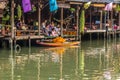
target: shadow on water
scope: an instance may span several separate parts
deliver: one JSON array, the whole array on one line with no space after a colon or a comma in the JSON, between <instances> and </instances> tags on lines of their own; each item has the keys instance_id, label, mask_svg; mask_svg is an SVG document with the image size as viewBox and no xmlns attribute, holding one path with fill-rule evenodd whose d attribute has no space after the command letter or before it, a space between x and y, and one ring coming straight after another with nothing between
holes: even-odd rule
<instances>
[{"instance_id":1,"label":"shadow on water","mask_svg":"<svg viewBox=\"0 0 120 80\"><path fill-rule=\"evenodd\" d=\"M118 39L116 40L107 40L109 41L103 40L105 41L101 40L97 41L98 40L88 41L83 41L79 46L67 47L46 48L44 47L31 47L31 45L30 44L28 49L28 47L22 47L20 53L19 51L17 52L11 48L11 50L1 50L0 53L0 79L3 80L48 80L115 80L120 79L120 63L119 65L120 59L120 54L119 56L120 50L120 40Z\"/></svg>"}]
</instances>

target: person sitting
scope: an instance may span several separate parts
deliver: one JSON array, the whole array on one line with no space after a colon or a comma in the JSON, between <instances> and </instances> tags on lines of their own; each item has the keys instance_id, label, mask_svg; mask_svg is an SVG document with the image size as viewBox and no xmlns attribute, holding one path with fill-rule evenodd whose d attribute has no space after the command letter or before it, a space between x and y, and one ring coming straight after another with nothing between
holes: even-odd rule
<instances>
[{"instance_id":1,"label":"person sitting","mask_svg":"<svg viewBox=\"0 0 120 80\"><path fill-rule=\"evenodd\" d=\"M55 31L56 31L58 35L60 35L60 31L61 29L59 23L56 28L55 26Z\"/></svg>"},{"instance_id":2,"label":"person sitting","mask_svg":"<svg viewBox=\"0 0 120 80\"><path fill-rule=\"evenodd\" d=\"M56 33L55 28L52 28L51 36L56 37L58 36L57 31Z\"/></svg>"},{"instance_id":3,"label":"person sitting","mask_svg":"<svg viewBox=\"0 0 120 80\"><path fill-rule=\"evenodd\" d=\"M84 27L84 31L87 31L88 30L87 27Z\"/></svg>"},{"instance_id":4,"label":"person sitting","mask_svg":"<svg viewBox=\"0 0 120 80\"><path fill-rule=\"evenodd\" d=\"M46 36L50 36L49 25L47 25L44 29L43 27L43 31L42 29L44 35Z\"/></svg>"},{"instance_id":5,"label":"person sitting","mask_svg":"<svg viewBox=\"0 0 120 80\"><path fill-rule=\"evenodd\" d=\"M92 29L95 30L98 28L94 25L92 25Z\"/></svg>"},{"instance_id":6,"label":"person sitting","mask_svg":"<svg viewBox=\"0 0 120 80\"><path fill-rule=\"evenodd\" d=\"M113 27L114 30L117 30L118 28L119 27L115 24Z\"/></svg>"},{"instance_id":7,"label":"person sitting","mask_svg":"<svg viewBox=\"0 0 120 80\"><path fill-rule=\"evenodd\" d=\"M19 19L16 25L16 28L19 30L21 30L22 26L22 21L20 20Z\"/></svg>"}]
</instances>

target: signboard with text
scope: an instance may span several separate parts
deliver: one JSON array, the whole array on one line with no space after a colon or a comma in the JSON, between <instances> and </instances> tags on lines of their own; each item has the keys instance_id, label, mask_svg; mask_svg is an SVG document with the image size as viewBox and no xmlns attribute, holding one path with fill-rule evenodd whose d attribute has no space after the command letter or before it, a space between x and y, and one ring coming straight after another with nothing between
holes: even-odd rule
<instances>
[{"instance_id":1,"label":"signboard with text","mask_svg":"<svg viewBox=\"0 0 120 80\"><path fill-rule=\"evenodd\" d=\"M70 8L70 5L68 4L63 3L65 4L62 3L59 3L58 6L60 8Z\"/></svg>"}]
</instances>

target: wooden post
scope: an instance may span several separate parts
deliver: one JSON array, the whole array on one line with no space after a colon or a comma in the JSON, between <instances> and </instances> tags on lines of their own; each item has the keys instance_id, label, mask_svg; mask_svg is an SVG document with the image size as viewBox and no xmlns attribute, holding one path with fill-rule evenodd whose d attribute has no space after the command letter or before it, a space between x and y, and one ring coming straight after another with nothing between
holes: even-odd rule
<instances>
[{"instance_id":1,"label":"wooden post","mask_svg":"<svg viewBox=\"0 0 120 80\"><path fill-rule=\"evenodd\" d=\"M92 33L88 33L90 34L90 42L92 39Z\"/></svg>"},{"instance_id":2,"label":"wooden post","mask_svg":"<svg viewBox=\"0 0 120 80\"><path fill-rule=\"evenodd\" d=\"M110 25L111 24L110 26L112 30L113 26L113 22L114 24L113 19L113 11L111 11L111 16L110 14L111 18L110 21L111 19L110 23L111 21ZM113 38L114 40L114 36L117 34L113 32Z\"/></svg>"},{"instance_id":3,"label":"wooden post","mask_svg":"<svg viewBox=\"0 0 120 80\"><path fill-rule=\"evenodd\" d=\"M11 36L13 40L14 37L14 0L12 0L11 7L11 29L12 33Z\"/></svg>"},{"instance_id":4,"label":"wooden post","mask_svg":"<svg viewBox=\"0 0 120 80\"><path fill-rule=\"evenodd\" d=\"M119 13L119 29L120 27L120 11Z\"/></svg>"},{"instance_id":5,"label":"wooden post","mask_svg":"<svg viewBox=\"0 0 120 80\"><path fill-rule=\"evenodd\" d=\"M111 23L110 27L112 28L113 22L113 11L111 11Z\"/></svg>"},{"instance_id":6,"label":"wooden post","mask_svg":"<svg viewBox=\"0 0 120 80\"><path fill-rule=\"evenodd\" d=\"M104 31L104 41L105 39L106 31L105 33Z\"/></svg>"},{"instance_id":7,"label":"wooden post","mask_svg":"<svg viewBox=\"0 0 120 80\"><path fill-rule=\"evenodd\" d=\"M92 18L91 7L90 8L90 28L92 28Z\"/></svg>"},{"instance_id":8,"label":"wooden post","mask_svg":"<svg viewBox=\"0 0 120 80\"><path fill-rule=\"evenodd\" d=\"M77 20L76 20L77 32L77 36L76 34L77 37L77 41L79 38L79 8L81 7L77 6L77 10L76 14Z\"/></svg>"},{"instance_id":9,"label":"wooden post","mask_svg":"<svg viewBox=\"0 0 120 80\"><path fill-rule=\"evenodd\" d=\"M63 13L64 15L63 9L65 8L61 7L61 36L63 36L63 15L64 17ZM62 4L66 3L65 2L65 0L62 0Z\"/></svg>"},{"instance_id":10,"label":"wooden post","mask_svg":"<svg viewBox=\"0 0 120 80\"><path fill-rule=\"evenodd\" d=\"M30 34L28 38L29 42L29 47L31 50L31 39Z\"/></svg>"},{"instance_id":11,"label":"wooden post","mask_svg":"<svg viewBox=\"0 0 120 80\"><path fill-rule=\"evenodd\" d=\"M13 56L13 40L15 36L14 35L14 0L12 0L11 3L11 38L9 42L10 42L11 46L11 65L12 63L11 74L12 78L10 79L14 80L14 69Z\"/></svg>"},{"instance_id":12,"label":"wooden post","mask_svg":"<svg viewBox=\"0 0 120 80\"><path fill-rule=\"evenodd\" d=\"M106 25L106 14L107 12L105 10L104 19L104 28L106 31L106 36L105 36L107 40L108 32Z\"/></svg>"},{"instance_id":13,"label":"wooden post","mask_svg":"<svg viewBox=\"0 0 120 80\"><path fill-rule=\"evenodd\" d=\"M41 9L42 5L41 7L42 3L41 5L41 0L38 0L38 35L40 35L40 31L41 23Z\"/></svg>"},{"instance_id":14,"label":"wooden post","mask_svg":"<svg viewBox=\"0 0 120 80\"><path fill-rule=\"evenodd\" d=\"M12 0L11 3L11 39L9 40L9 44L12 51L13 53L13 41L15 36L14 33L14 0Z\"/></svg>"},{"instance_id":15,"label":"wooden post","mask_svg":"<svg viewBox=\"0 0 120 80\"><path fill-rule=\"evenodd\" d=\"M119 21L118 25L119 27L118 28L120 31L120 10L118 13L119 17ZM118 36L120 35L119 33Z\"/></svg>"},{"instance_id":16,"label":"wooden post","mask_svg":"<svg viewBox=\"0 0 120 80\"><path fill-rule=\"evenodd\" d=\"M100 34L99 36L100 33L98 31L97 36L98 41L100 37L99 38Z\"/></svg>"},{"instance_id":17,"label":"wooden post","mask_svg":"<svg viewBox=\"0 0 120 80\"><path fill-rule=\"evenodd\" d=\"M102 29L102 18L103 14L101 9L100 14L100 29Z\"/></svg>"},{"instance_id":18,"label":"wooden post","mask_svg":"<svg viewBox=\"0 0 120 80\"><path fill-rule=\"evenodd\" d=\"M61 36L63 36L63 8L61 8Z\"/></svg>"},{"instance_id":19,"label":"wooden post","mask_svg":"<svg viewBox=\"0 0 120 80\"><path fill-rule=\"evenodd\" d=\"M104 21L104 27L106 30L106 12L105 10Z\"/></svg>"}]
</instances>

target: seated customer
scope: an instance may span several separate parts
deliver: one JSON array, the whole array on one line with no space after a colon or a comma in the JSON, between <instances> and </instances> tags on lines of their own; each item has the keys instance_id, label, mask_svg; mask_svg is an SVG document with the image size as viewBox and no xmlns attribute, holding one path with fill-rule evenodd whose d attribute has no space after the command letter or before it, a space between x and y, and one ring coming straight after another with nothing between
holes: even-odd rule
<instances>
[{"instance_id":1,"label":"seated customer","mask_svg":"<svg viewBox=\"0 0 120 80\"><path fill-rule=\"evenodd\" d=\"M97 29L97 26L93 25L92 24L92 29L95 30Z\"/></svg>"},{"instance_id":2,"label":"seated customer","mask_svg":"<svg viewBox=\"0 0 120 80\"><path fill-rule=\"evenodd\" d=\"M51 34L51 36L56 37L58 36L57 31L56 33L55 28L53 28Z\"/></svg>"}]
</instances>

